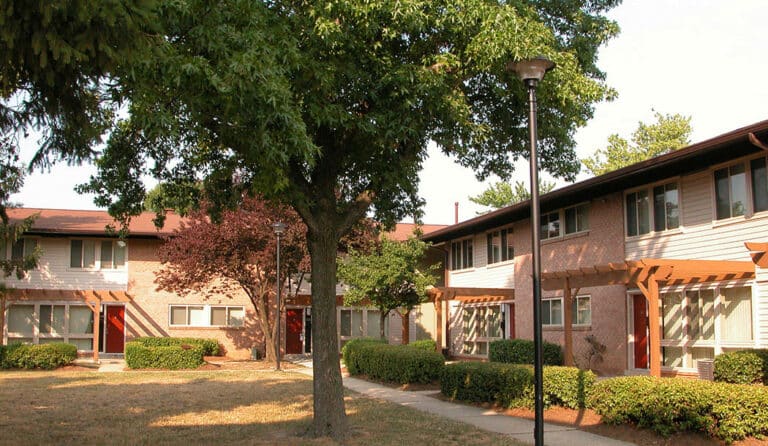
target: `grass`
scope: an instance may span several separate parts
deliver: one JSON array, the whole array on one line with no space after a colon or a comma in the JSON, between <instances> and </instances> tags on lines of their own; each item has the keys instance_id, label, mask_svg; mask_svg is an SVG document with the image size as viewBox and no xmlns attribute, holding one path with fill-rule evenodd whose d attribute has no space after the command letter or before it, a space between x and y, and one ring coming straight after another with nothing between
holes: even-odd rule
<instances>
[{"instance_id":1,"label":"grass","mask_svg":"<svg viewBox=\"0 0 768 446\"><path fill-rule=\"evenodd\" d=\"M0 430L3 444L194 444L333 445L331 439L313 439L303 435L311 425L312 409L312 378L289 372L220 371L99 373L95 372L35 372L0 372ZM390 445L439 443L443 445L521 445L512 439L401 406L348 393L346 397L346 405L351 434L348 445Z\"/></svg>"}]
</instances>

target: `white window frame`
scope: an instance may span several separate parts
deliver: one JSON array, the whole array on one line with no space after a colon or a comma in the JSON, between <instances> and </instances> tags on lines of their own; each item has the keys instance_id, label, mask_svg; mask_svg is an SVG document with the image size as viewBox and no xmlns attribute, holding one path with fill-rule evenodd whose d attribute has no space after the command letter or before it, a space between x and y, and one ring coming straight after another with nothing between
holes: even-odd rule
<instances>
[{"instance_id":1,"label":"white window frame","mask_svg":"<svg viewBox=\"0 0 768 446\"><path fill-rule=\"evenodd\" d=\"M640 237L672 231L678 231L682 226L683 205L681 185L679 178L672 178L646 185L642 187L624 191L623 209L625 225L624 232L626 238L631 238ZM655 190L660 187L664 187L665 204L666 200L667 186L674 185L677 192L677 227L668 227L668 217L665 211L664 219L665 223L663 229L656 229L656 219ZM645 193L647 200L647 212L648 220L647 222L648 232L641 232L640 225L639 211L636 210L635 234L630 235L630 225L628 200L630 195L641 193Z\"/></svg>"},{"instance_id":2,"label":"white window frame","mask_svg":"<svg viewBox=\"0 0 768 446\"><path fill-rule=\"evenodd\" d=\"M592 318L591 295L584 294L582 295L578 295L572 298L572 325L580 327L586 327L591 326ZM588 302L589 318L589 322L579 321L578 302L585 300Z\"/></svg>"},{"instance_id":3,"label":"white window frame","mask_svg":"<svg viewBox=\"0 0 768 446\"><path fill-rule=\"evenodd\" d=\"M563 224L563 217L562 213L560 209L550 212L542 213L540 218L541 220L541 229L540 233L541 237L541 240L547 240L554 239L562 237L564 231ZM550 226L556 221L549 218L554 215L557 215L557 228L558 232L557 235L550 235Z\"/></svg>"},{"instance_id":4,"label":"white window frame","mask_svg":"<svg viewBox=\"0 0 768 446\"><path fill-rule=\"evenodd\" d=\"M549 317L550 323L545 323L542 316L542 327L563 327L564 314L563 313L563 297L553 297L551 298L542 298L541 302L542 308L541 307L543 317L545 309L545 303L547 306L547 310ZM553 315L557 314L552 307L552 302L556 301L560 303L559 316L559 323L552 324L551 322L553 319Z\"/></svg>"},{"instance_id":5,"label":"white window frame","mask_svg":"<svg viewBox=\"0 0 768 446\"><path fill-rule=\"evenodd\" d=\"M69 270L78 271L95 271L99 270L112 271L123 271L127 269L129 254L128 252L129 248L127 242L121 240L109 239L69 238L68 250L67 265ZM83 263L85 256L85 242L93 242L93 265L84 265ZM73 242L81 242L80 266L72 266ZM111 245L111 262L108 267L102 263L102 255L104 244ZM124 252L122 264L115 264L116 253L121 242L126 245L121 248Z\"/></svg>"},{"instance_id":6,"label":"white window frame","mask_svg":"<svg viewBox=\"0 0 768 446\"><path fill-rule=\"evenodd\" d=\"M508 310L505 303L486 304L462 305L461 310L461 315L462 327L461 332L462 336L461 355L468 356L487 357L489 350L489 345L491 342L505 338L507 328L504 320ZM489 316L491 308L498 308L498 324L501 336L492 336ZM479 323L482 327L478 327Z\"/></svg>"},{"instance_id":7,"label":"white window frame","mask_svg":"<svg viewBox=\"0 0 768 446\"><path fill-rule=\"evenodd\" d=\"M451 242L451 261L450 265L452 271L464 270L465 269L470 269L474 267L474 237L469 237L467 238L459 239ZM458 248L454 248L455 245Z\"/></svg>"},{"instance_id":8,"label":"white window frame","mask_svg":"<svg viewBox=\"0 0 768 446\"><path fill-rule=\"evenodd\" d=\"M580 233L588 232L590 228L589 217L591 207L587 201L586 203L581 203L574 206L567 207L563 209L563 216L562 220L565 225L561 225L561 233L565 235L579 234ZM575 222L574 220L575 231L568 232L568 215L571 209L574 213ZM579 222L582 222L582 227L580 227ZM581 214L582 218L578 219Z\"/></svg>"},{"instance_id":9,"label":"white window frame","mask_svg":"<svg viewBox=\"0 0 768 446\"><path fill-rule=\"evenodd\" d=\"M168 326L172 328L183 328L187 327L194 328L241 328L245 326L246 312L244 306L240 305L199 304L169 304L168 309ZM216 325L212 324L212 308L226 308L227 314L227 325ZM203 314L202 319L208 322L201 324L191 324L190 309L202 308ZM173 323L173 312L174 308L184 308L186 312L186 323L183 324ZM230 312L233 310L243 311L243 318L240 324L230 324Z\"/></svg>"},{"instance_id":10,"label":"white window frame","mask_svg":"<svg viewBox=\"0 0 768 446\"><path fill-rule=\"evenodd\" d=\"M745 217L752 214L751 186L751 167L746 159L741 161L718 166L712 169L712 182L713 192L712 196L713 202L713 220L718 222ZM731 168L739 167L743 168L744 182L743 186L745 191L744 201L745 200L743 213L735 215L733 211L734 203ZM724 170L727 172L728 186L728 216L718 216L718 202L717 173Z\"/></svg>"},{"instance_id":11,"label":"white window frame","mask_svg":"<svg viewBox=\"0 0 768 446\"><path fill-rule=\"evenodd\" d=\"M74 340L88 340L92 348L79 350L80 351L92 351L93 339L93 328L91 333L70 333L70 319L72 307L81 307L87 309L91 314L91 325L95 324L93 311L84 303L74 303L58 301L42 301L38 302L16 302L8 304L5 310L5 324L3 336L5 345L15 342L16 339L28 339L31 335L20 332L13 332L9 331L9 319L11 308L15 306L33 306L32 321L32 332L31 336L33 344L39 344L41 340L60 340L65 343L69 343ZM40 326L41 322L40 318L42 306L64 306L64 330L60 333L41 333Z\"/></svg>"},{"instance_id":12,"label":"white window frame","mask_svg":"<svg viewBox=\"0 0 768 446\"><path fill-rule=\"evenodd\" d=\"M513 261L514 259L513 227L505 227L486 233L487 250L487 256L486 263L489 265ZM498 242L498 257L497 259L494 250L497 240Z\"/></svg>"},{"instance_id":13,"label":"white window frame","mask_svg":"<svg viewBox=\"0 0 768 446\"><path fill-rule=\"evenodd\" d=\"M339 347L340 348L348 341L357 338L368 337L368 311L380 312L379 308L371 307L337 307L336 316L337 314L337 336ZM342 311L360 311L361 317L362 335L359 336L354 333L354 327L350 326L351 331L349 335L341 333L341 317ZM390 311L385 318L384 323L385 338L389 339L389 331L390 319L392 316L392 312ZM350 318L352 319L351 313Z\"/></svg>"}]
</instances>

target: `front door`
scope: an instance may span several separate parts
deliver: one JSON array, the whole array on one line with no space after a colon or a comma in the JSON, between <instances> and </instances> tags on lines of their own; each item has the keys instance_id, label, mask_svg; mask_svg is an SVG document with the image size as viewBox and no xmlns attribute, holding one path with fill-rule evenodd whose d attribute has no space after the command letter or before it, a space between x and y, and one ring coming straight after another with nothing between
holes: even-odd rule
<instances>
[{"instance_id":1,"label":"front door","mask_svg":"<svg viewBox=\"0 0 768 446\"><path fill-rule=\"evenodd\" d=\"M110 305L106 307L106 346L105 353L123 353L124 349L125 327L124 319L125 311L125 307L121 305L120 306Z\"/></svg>"},{"instance_id":2,"label":"front door","mask_svg":"<svg viewBox=\"0 0 768 446\"><path fill-rule=\"evenodd\" d=\"M649 364L648 355L648 316L646 298L641 295L633 295L633 314L634 336L634 367L640 369L647 369Z\"/></svg>"},{"instance_id":3,"label":"front door","mask_svg":"<svg viewBox=\"0 0 768 446\"><path fill-rule=\"evenodd\" d=\"M304 309L286 309L286 341L285 348L287 354L299 354L303 353L303 327Z\"/></svg>"}]
</instances>

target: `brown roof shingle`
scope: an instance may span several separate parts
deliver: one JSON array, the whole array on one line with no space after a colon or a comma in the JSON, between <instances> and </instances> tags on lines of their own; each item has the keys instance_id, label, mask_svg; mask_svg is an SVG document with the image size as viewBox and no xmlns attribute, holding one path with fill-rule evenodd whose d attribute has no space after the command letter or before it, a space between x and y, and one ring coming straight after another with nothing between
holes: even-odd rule
<instances>
[{"instance_id":1,"label":"brown roof shingle","mask_svg":"<svg viewBox=\"0 0 768 446\"><path fill-rule=\"evenodd\" d=\"M11 221L19 221L29 216L37 214L37 217L29 234L88 235L93 236L108 236L107 225L111 225L119 229L119 225L106 211L26 208L9 208L7 212ZM146 212L132 218L129 225L129 237L161 237L169 235L180 225L182 218L178 215L171 212L167 213L163 229L157 229L152 221L155 217L155 213Z\"/></svg>"}]
</instances>

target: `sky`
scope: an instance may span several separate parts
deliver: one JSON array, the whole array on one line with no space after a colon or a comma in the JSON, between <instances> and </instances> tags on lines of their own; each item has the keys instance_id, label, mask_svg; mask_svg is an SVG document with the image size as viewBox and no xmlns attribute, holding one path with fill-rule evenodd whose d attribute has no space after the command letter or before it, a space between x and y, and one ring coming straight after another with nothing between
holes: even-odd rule
<instances>
[{"instance_id":1,"label":"sky","mask_svg":"<svg viewBox=\"0 0 768 446\"><path fill-rule=\"evenodd\" d=\"M695 143L768 118L768 56L768 35L765 31L765 19L768 15L768 0L625 0L620 6L610 11L608 16L619 23L622 32L600 50L598 66L607 74L607 83L619 93L614 102L597 104L593 119L575 134L579 158L585 158L606 144L609 135L616 133L628 139L640 121L653 122L653 111L690 116L693 130L691 142ZM469 197L480 193L498 178L476 179L473 171L459 166L452 160L442 155L436 147L431 146L420 179L419 193L426 202L423 222L431 224L450 224L454 222L454 203L459 202L459 222L474 217L482 208L470 202ZM95 170L89 166L73 167L59 165L48 171L35 173L27 177L24 188L11 199L27 207L67 209L97 209L91 196L77 194L72 187L85 181ZM512 181L528 181L528 164L518 163ZM35 146L30 144L25 156L30 156ZM582 173L578 180L589 178Z\"/></svg>"}]
</instances>

